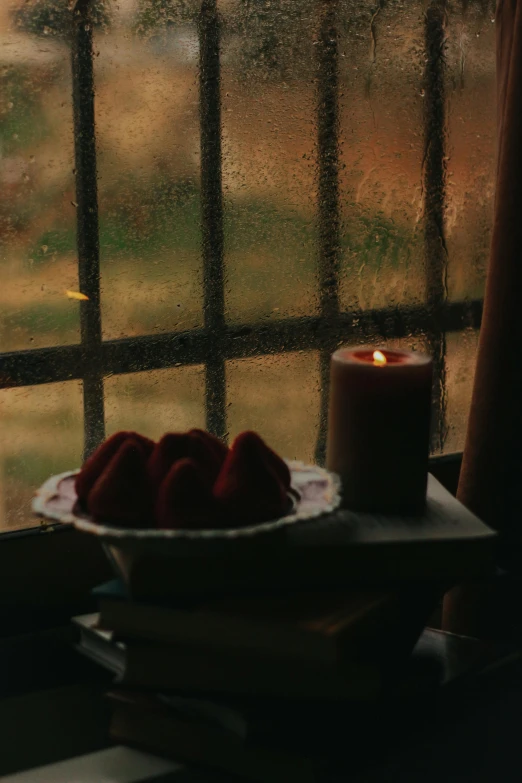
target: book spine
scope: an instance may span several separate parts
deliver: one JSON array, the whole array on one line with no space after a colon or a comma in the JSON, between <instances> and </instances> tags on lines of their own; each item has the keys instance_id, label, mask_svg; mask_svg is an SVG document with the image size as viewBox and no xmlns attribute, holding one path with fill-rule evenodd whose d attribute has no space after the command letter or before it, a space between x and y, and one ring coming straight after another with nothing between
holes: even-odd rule
<instances>
[{"instance_id":1,"label":"book spine","mask_svg":"<svg viewBox=\"0 0 522 783\"><path fill-rule=\"evenodd\" d=\"M108 601L100 606L100 627L113 630L120 639L144 639L166 644L181 645L185 648L205 646L218 652L243 649L247 651L262 653L275 659L294 659L297 655L300 659L320 663L334 663L338 656L335 640L325 635L295 628L290 632L283 627L268 624L249 622L243 618L229 618L215 614L199 612L193 614L171 611L163 613L153 607L142 607L138 605L112 605Z\"/></svg>"},{"instance_id":2,"label":"book spine","mask_svg":"<svg viewBox=\"0 0 522 783\"><path fill-rule=\"evenodd\" d=\"M331 668L279 662L275 665L265 659L255 659L245 656L235 659L230 656L219 657L214 655L200 656L193 655L181 656L173 648L145 646L134 646L129 643L127 647L126 666L120 682L125 685L168 690L227 693L260 694L288 697L324 698L333 700L346 699L373 700L378 694L382 684L382 675L377 667L351 663L342 667Z\"/></svg>"}]
</instances>

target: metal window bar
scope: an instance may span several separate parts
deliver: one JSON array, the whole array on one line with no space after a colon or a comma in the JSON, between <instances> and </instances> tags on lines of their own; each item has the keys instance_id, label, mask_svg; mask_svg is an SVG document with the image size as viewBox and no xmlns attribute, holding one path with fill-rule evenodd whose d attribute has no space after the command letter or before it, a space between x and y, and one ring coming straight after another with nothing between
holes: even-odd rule
<instances>
[{"instance_id":1,"label":"metal window bar","mask_svg":"<svg viewBox=\"0 0 522 783\"><path fill-rule=\"evenodd\" d=\"M320 352L320 381L321 395L319 428L315 454L316 463L324 462L326 447L326 424L328 408L330 365L330 356L335 346L335 325L338 321L340 312L339 301L340 230L339 167L339 105L338 70L338 27L337 20L338 0L319 0L319 23L317 48L317 121L318 181L318 220L319 228L318 271L320 299L320 312L323 323L330 325L331 339L325 340Z\"/></svg>"},{"instance_id":2,"label":"metal window bar","mask_svg":"<svg viewBox=\"0 0 522 783\"><path fill-rule=\"evenodd\" d=\"M446 176L445 153L445 91L444 87L445 67L444 50L445 42L446 0L433 0L425 13L425 38L427 53L424 75L424 148L423 171L424 206L424 254L427 300L426 304L432 323L427 335L429 351L433 358L434 376L432 399L433 409L431 443L433 451L442 452L446 433L446 334L437 326L447 298L447 266L448 256L445 238L444 216L446 196L445 185Z\"/></svg>"},{"instance_id":3,"label":"metal window bar","mask_svg":"<svg viewBox=\"0 0 522 783\"><path fill-rule=\"evenodd\" d=\"M199 22L200 54L200 116L201 160L201 209L203 242L204 320L208 348L205 363L205 400L207 429L221 438L226 435L226 392L225 359L219 343L225 328L224 269L224 240L221 154L220 45L220 22L217 7L217 0L202 0Z\"/></svg>"},{"instance_id":4,"label":"metal window bar","mask_svg":"<svg viewBox=\"0 0 522 783\"><path fill-rule=\"evenodd\" d=\"M434 448L441 449L444 436L444 394L445 334L471 327L480 328L483 300L447 302L445 281L447 258L444 241L444 25L446 0L430 0L425 25L427 62L425 72L426 107L424 177L427 304L346 313L340 311L338 278L340 255L337 34L337 0L318 0L317 82L319 229L318 268L321 314L260 324L227 325L225 317L223 260L224 256L223 208L221 177L220 40L217 0L202 0L199 20L202 218L204 281L204 328L187 331L102 341L101 322L91 6L91 0L78 0L74 9L72 54L78 231L78 253L81 290L90 298L81 304L81 344L1 353L0 389L78 379L83 380L85 449L87 455L104 437L103 376L167 368L177 365L203 364L206 369L206 404L208 429L223 437L226 433L226 388L225 365L227 360L307 349L319 351L322 388L321 417L316 454L319 461L324 455L328 386L328 363L331 350L341 342L363 337L399 338L414 333L420 337L426 336L435 358L434 399L437 413L434 431Z\"/></svg>"},{"instance_id":5,"label":"metal window bar","mask_svg":"<svg viewBox=\"0 0 522 783\"><path fill-rule=\"evenodd\" d=\"M73 13L72 60L73 104L76 181L77 227L77 242L80 289L89 299L81 302L80 317L83 375L84 438L84 458L103 440L105 433L103 379L97 367L102 339L100 292L99 238L94 93L92 26L90 15L90 0L79 0Z\"/></svg>"}]
</instances>

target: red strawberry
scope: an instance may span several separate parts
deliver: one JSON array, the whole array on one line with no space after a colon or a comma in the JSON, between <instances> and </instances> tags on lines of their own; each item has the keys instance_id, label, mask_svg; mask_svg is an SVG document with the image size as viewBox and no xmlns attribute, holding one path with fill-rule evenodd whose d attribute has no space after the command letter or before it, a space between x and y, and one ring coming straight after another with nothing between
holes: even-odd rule
<instances>
[{"instance_id":1,"label":"red strawberry","mask_svg":"<svg viewBox=\"0 0 522 783\"><path fill-rule=\"evenodd\" d=\"M137 433L130 431L120 431L115 433L100 445L86 461L75 479L75 487L78 498L82 505L87 506L87 502L89 494L95 483L118 450L124 442L130 438L137 440L147 452L152 450L155 444L151 440Z\"/></svg>"},{"instance_id":2,"label":"red strawberry","mask_svg":"<svg viewBox=\"0 0 522 783\"><path fill-rule=\"evenodd\" d=\"M258 434L252 431L245 431L237 436L232 447L240 441L251 443L253 448L257 448L260 453L263 453L265 461L270 465L282 483L286 490L290 489L291 483L291 475L290 470L287 464L276 452L272 450Z\"/></svg>"},{"instance_id":3,"label":"red strawberry","mask_svg":"<svg viewBox=\"0 0 522 783\"><path fill-rule=\"evenodd\" d=\"M175 433L167 433L157 444L149 460L148 472L153 491L158 491L160 486L170 469L178 459L187 458L192 459L201 466L207 480L211 485L215 482L229 449L223 443L213 436L201 430L194 429L185 434Z\"/></svg>"},{"instance_id":4,"label":"red strawberry","mask_svg":"<svg viewBox=\"0 0 522 783\"><path fill-rule=\"evenodd\" d=\"M216 453L221 465L222 465L228 454L229 450L227 445L222 440L208 432L200 429L194 428L189 431L189 435L196 435L206 441L211 449Z\"/></svg>"},{"instance_id":5,"label":"red strawberry","mask_svg":"<svg viewBox=\"0 0 522 783\"><path fill-rule=\"evenodd\" d=\"M187 434L173 433L166 433L156 445L149 459L147 469L153 492L157 492L163 481L176 461L186 457L191 456L190 440Z\"/></svg>"},{"instance_id":6,"label":"red strawberry","mask_svg":"<svg viewBox=\"0 0 522 783\"><path fill-rule=\"evenodd\" d=\"M133 439L137 440L141 446L147 458L148 459L156 445L155 441L147 437L136 432L131 432L130 435Z\"/></svg>"},{"instance_id":7,"label":"red strawberry","mask_svg":"<svg viewBox=\"0 0 522 783\"><path fill-rule=\"evenodd\" d=\"M212 527L217 522L216 506L202 468L192 459L185 458L176 462L171 468L160 489L156 505L156 515L157 527L165 529L200 529Z\"/></svg>"},{"instance_id":8,"label":"red strawberry","mask_svg":"<svg viewBox=\"0 0 522 783\"><path fill-rule=\"evenodd\" d=\"M213 489L213 494L221 507L224 515L234 524L246 524L271 520L283 515L287 512L290 503L285 486L275 468L278 463L272 458L273 452L264 443L258 435L252 432L243 432L234 441ZM281 475L287 476L282 470Z\"/></svg>"},{"instance_id":9,"label":"red strawberry","mask_svg":"<svg viewBox=\"0 0 522 783\"><path fill-rule=\"evenodd\" d=\"M146 472L147 454L141 442L133 438L127 438L120 447L94 485L88 497L88 510L97 519L125 527L148 527L152 519L152 502Z\"/></svg>"},{"instance_id":10,"label":"red strawberry","mask_svg":"<svg viewBox=\"0 0 522 783\"><path fill-rule=\"evenodd\" d=\"M200 465L207 480L211 487L216 480L223 465L229 449L216 438L208 433L201 430L193 429L188 434L190 444L189 449L189 455L194 461Z\"/></svg>"}]
</instances>

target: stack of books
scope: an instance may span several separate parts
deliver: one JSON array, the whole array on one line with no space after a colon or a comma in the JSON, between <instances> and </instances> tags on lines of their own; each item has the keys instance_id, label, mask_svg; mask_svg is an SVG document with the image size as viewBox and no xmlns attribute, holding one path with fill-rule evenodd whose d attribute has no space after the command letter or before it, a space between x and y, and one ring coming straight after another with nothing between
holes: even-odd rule
<instances>
[{"instance_id":1,"label":"stack of books","mask_svg":"<svg viewBox=\"0 0 522 783\"><path fill-rule=\"evenodd\" d=\"M419 714L419 695L460 674L453 663L464 661L467 671L490 654L474 642L423 629L443 592L467 573L482 567L494 552L494 534L430 477L427 509L420 518L385 517L344 511L289 529L282 545L247 557L210 555L206 557L145 558L121 582L116 580L96 590L100 612L74 619L80 630L79 650L117 676L109 697L113 708L111 733L114 740L179 760L199 763L261 781L315 780L318 765L338 757L348 748L349 769L396 738Z\"/></svg>"},{"instance_id":2,"label":"stack of books","mask_svg":"<svg viewBox=\"0 0 522 783\"><path fill-rule=\"evenodd\" d=\"M109 697L113 710L111 733L114 740L180 760L199 763L258 780L282 781L295 774L302 780L313 780L318 757L331 755L334 736L343 745L335 726L347 726L338 716L351 714L357 725L374 710L392 676L390 670L405 660L423 628L432 603L406 601L402 593L389 590L302 592L197 599L164 605L130 600L121 582L116 580L96 589L100 612L73 618L80 631L78 650L117 676Z\"/></svg>"}]
</instances>

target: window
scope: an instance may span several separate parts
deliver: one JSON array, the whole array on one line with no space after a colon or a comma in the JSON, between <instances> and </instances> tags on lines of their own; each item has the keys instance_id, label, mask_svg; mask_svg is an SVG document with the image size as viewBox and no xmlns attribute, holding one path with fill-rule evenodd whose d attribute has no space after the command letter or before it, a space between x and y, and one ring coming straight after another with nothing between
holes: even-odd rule
<instances>
[{"instance_id":1,"label":"window","mask_svg":"<svg viewBox=\"0 0 522 783\"><path fill-rule=\"evenodd\" d=\"M429 350L435 358L433 454L461 450L470 395L491 221L494 165L494 6L487 0L79 0L73 12L66 0L8 0L0 6L0 140L1 345L0 530L32 525L28 504L35 487L51 473L71 468L108 432L129 426L156 437L168 429L206 426L221 436L252 426L288 457L321 460L324 450L328 357L340 343L384 342ZM66 297L67 289L89 295L85 303ZM94 85L96 131L93 135L92 91ZM74 19L72 71L70 19Z\"/></svg>"}]
</instances>

